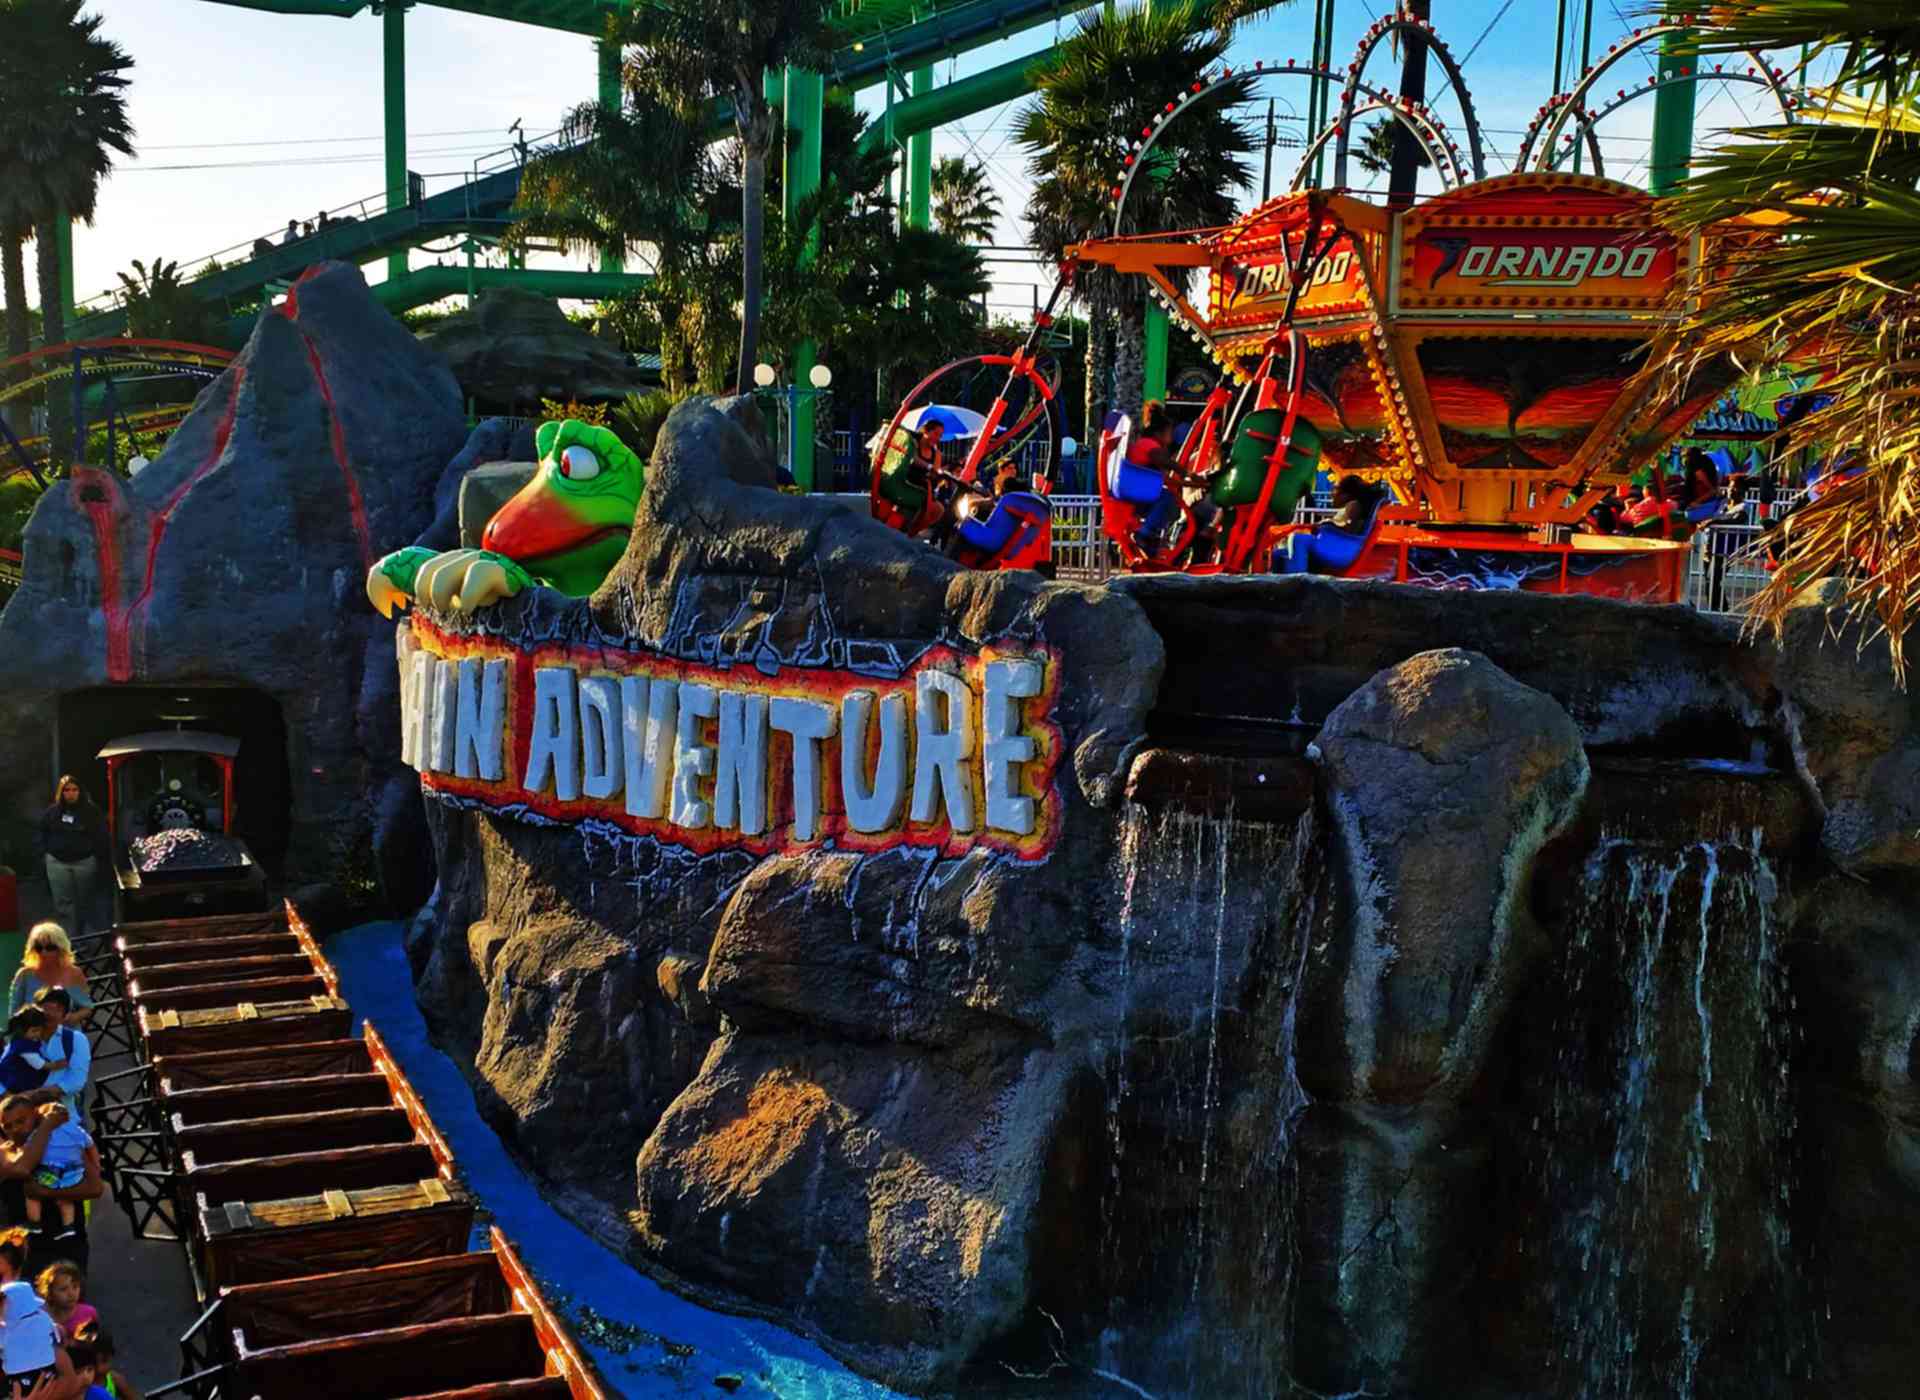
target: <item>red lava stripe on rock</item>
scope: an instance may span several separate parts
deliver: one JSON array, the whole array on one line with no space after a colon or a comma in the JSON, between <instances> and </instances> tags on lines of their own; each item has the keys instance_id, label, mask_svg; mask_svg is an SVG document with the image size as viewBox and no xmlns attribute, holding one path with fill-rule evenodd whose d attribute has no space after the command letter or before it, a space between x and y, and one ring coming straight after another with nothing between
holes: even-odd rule
<instances>
[{"instance_id":1,"label":"red lava stripe on rock","mask_svg":"<svg viewBox=\"0 0 1920 1400\"><path fill-rule=\"evenodd\" d=\"M369 527L362 492L350 460L343 429L315 341L303 329L300 333L328 415L331 449L347 494L349 510L361 555L363 569L371 567L373 560ZM298 291L300 284L312 277L321 269L316 264L300 276L289 290L278 311L290 322L297 324L299 316Z\"/></svg>"}]
</instances>

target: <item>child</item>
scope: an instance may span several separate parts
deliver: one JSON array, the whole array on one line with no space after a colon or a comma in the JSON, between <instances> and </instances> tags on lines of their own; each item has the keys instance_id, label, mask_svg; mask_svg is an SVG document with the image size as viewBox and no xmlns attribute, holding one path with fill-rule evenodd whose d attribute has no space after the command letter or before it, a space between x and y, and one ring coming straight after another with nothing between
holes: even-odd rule
<instances>
[{"instance_id":1,"label":"child","mask_svg":"<svg viewBox=\"0 0 1920 1400\"><path fill-rule=\"evenodd\" d=\"M86 1179L86 1154L94 1145L90 1135L70 1118L50 1133L39 1164L27 1184L25 1206L28 1224L37 1230L43 1218L45 1201L34 1189L63 1190L81 1185ZM62 1199L55 1202L62 1228L56 1238L65 1238L74 1234L78 1205L76 1201ZM62 1093L57 1087L49 1086L28 1095L36 1105L62 1102Z\"/></svg>"},{"instance_id":2,"label":"child","mask_svg":"<svg viewBox=\"0 0 1920 1400\"><path fill-rule=\"evenodd\" d=\"M92 1346L95 1363L95 1375L94 1388L86 1392L85 1400L144 1400L142 1393L114 1368L115 1350L111 1335L103 1328L96 1325L83 1331L79 1340Z\"/></svg>"},{"instance_id":3,"label":"child","mask_svg":"<svg viewBox=\"0 0 1920 1400\"><path fill-rule=\"evenodd\" d=\"M94 1308L83 1301L84 1275L72 1261L60 1260L42 1270L36 1280L36 1288L64 1343L71 1342L83 1328L98 1326L98 1315Z\"/></svg>"},{"instance_id":4,"label":"child","mask_svg":"<svg viewBox=\"0 0 1920 1400\"><path fill-rule=\"evenodd\" d=\"M44 1084L50 1069L65 1067L65 1060L49 1060L44 1049L44 1043L52 1028L49 1020L39 1008L29 1005L16 1012L7 1023L8 1044L0 1057L0 1094L38 1089Z\"/></svg>"},{"instance_id":5,"label":"child","mask_svg":"<svg viewBox=\"0 0 1920 1400\"><path fill-rule=\"evenodd\" d=\"M4 1372L6 1388L16 1385L24 1392L30 1391L43 1374L58 1375L57 1331L35 1289L20 1276L25 1265L27 1234L25 1230L0 1231L0 1297L0 1372Z\"/></svg>"},{"instance_id":6,"label":"child","mask_svg":"<svg viewBox=\"0 0 1920 1400\"><path fill-rule=\"evenodd\" d=\"M89 1341L79 1340L69 1340L66 1345L69 1361L73 1369L75 1378L83 1382L85 1387L80 1400L112 1400L111 1392L101 1383L103 1369L95 1345Z\"/></svg>"}]
</instances>

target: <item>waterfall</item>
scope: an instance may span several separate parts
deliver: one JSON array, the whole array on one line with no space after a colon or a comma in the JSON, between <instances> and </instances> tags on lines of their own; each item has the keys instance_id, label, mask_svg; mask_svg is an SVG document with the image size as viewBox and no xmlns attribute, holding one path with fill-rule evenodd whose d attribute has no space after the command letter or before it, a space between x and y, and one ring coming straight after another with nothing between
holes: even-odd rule
<instances>
[{"instance_id":1,"label":"waterfall","mask_svg":"<svg viewBox=\"0 0 1920 1400\"><path fill-rule=\"evenodd\" d=\"M1095 1343L1091 1369L1128 1378L1156 1395L1271 1396L1280 1390L1295 1272L1293 1130L1308 1101L1294 1065L1295 1002L1308 949L1312 911L1303 874L1316 846L1311 817L1293 827L1129 806L1123 814L1116 856L1118 999L1124 1009L1124 1032L1106 1054L1100 1260L1109 1298L1104 1327Z\"/></svg>"},{"instance_id":2,"label":"waterfall","mask_svg":"<svg viewBox=\"0 0 1920 1400\"><path fill-rule=\"evenodd\" d=\"M1788 998L1772 915L1776 880L1753 835L1664 848L1618 837L1604 838L1590 854L1566 928L1557 979L1556 1075L1542 1136L1546 1255L1558 1373L1547 1392L1590 1400L1784 1395L1808 1362L1806 1318L1791 1241L1791 1142L1796 1120L1788 1082Z\"/></svg>"}]
</instances>

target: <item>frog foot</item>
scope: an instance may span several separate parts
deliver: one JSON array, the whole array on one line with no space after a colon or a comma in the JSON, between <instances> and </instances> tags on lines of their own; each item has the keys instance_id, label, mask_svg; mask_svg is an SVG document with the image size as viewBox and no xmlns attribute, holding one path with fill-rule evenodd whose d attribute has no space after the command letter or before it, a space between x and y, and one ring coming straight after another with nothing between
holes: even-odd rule
<instances>
[{"instance_id":1,"label":"frog foot","mask_svg":"<svg viewBox=\"0 0 1920 1400\"><path fill-rule=\"evenodd\" d=\"M370 602L383 617L392 618L396 607L403 610L412 602L412 592L421 565L435 557L436 552L423 547L413 546L394 551L384 556L370 568L366 581L366 589Z\"/></svg>"},{"instance_id":2,"label":"frog foot","mask_svg":"<svg viewBox=\"0 0 1920 1400\"><path fill-rule=\"evenodd\" d=\"M391 607L414 601L440 611L471 611L516 594L534 582L524 569L508 557L479 549L463 549L439 553L414 546L386 557L369 572L368 597L384 616L392 616Z\"/></svg>"}]
</instances>

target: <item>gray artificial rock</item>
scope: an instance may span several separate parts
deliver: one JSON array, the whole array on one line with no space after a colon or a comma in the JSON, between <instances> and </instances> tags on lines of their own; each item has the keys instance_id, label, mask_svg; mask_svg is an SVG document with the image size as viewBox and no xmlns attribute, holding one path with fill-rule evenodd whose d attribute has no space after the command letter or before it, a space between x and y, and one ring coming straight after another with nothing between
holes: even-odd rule
<instances>
[{"instance_id":1,"label":"gray artificial rock","mask_svg":"<svg viewBox=\"0 0 1920 1400\"><path fill-rule=\"evenodd\" d=\"M1553 697L1522 685L1476 652L1448 649L1421 653L1377 675L1335 709L1315 740L1342 919L1307 974L1300 1004L1297 1049L1301 1082L1312 1099L1301 1164L1303 1197L1310 1203L1300 1251L1312 1303L1304 1346L1317 1377L1402 1394L1430 1375L1461 1324L1447 1278L1473 1225L1472 1189L1485 1143L1460 1129L1461 1102L1483 1076L1519 991L1547 946L1527 903L1534 863L1547 842L1572 820L1587 786L1589 766L1577 727Z\"/></svg>"},{"instance_id":2,"label":"gray artificial rock","mask_svg":"<svg viewBox=\"0 0 1920 1400\"><path fill-rule=\"evenodd\" d=\"M0 618L0 643L13 678L0 702L0 731L12 742L5 770L14 813L44 804L47 727L62 693L101 685L247 686L277 702L285 725L292 811L286 871L298 879L364 879L375 832L376 812L419 814L417 800L393 806L388 789L399 770L392 630L366 605L361 585L369 562L417 538L433 519L436 483L467 437L458 389L445 364L376 304L356 268L323 262L302 278L279 308L264 313L235 362L207 387L159 456L131 481L99 473L58 484L43 497L26 529L24 581Z\"/></svg>"},{"instance_id":3,"label":"gray artificial rock","mask_svg":"<svg viewBox=\"0 0 1920 1400\"><path fill-rule=\"evenodd\" d=\"M498 510L532 479L539 467L533 459L533 446L529 437L524 455L511 460L488 460L479 462L459 478L457 494L458 547L481 548L486 525Z\"/></svg>"},{"instance_id":4,"label":"gray artificial rock","mask_svg":"<svg viewBox=\"0 0 1920 1400\"><path fill-rule=\"evenodd\" d=\"M542 400L591 402L616 401L649 386L621 349L568 320L555 300L517 289L497 287L478 295L471 309L446 318L421 338L449 363L463 394L492 409L537 418Z\"/></svg>"},{"instance_id":5,"label":"gray artificial rock","mask_svg":"<svg viewBox=\"0 0 1920 1400\"><path fill-rule=\"evenodd\" d=\"M1864 635L1860 622L1847 616L1845 580L1827 579L1810 585L1794 599L1783 621L1779 670L1783 712L1796 765L1823 811L1822 845L1837 865L1857 873L1911 869L1920 864L1920 693L1895 682L1887 637Z\"/></svg>"}]
</instances>

